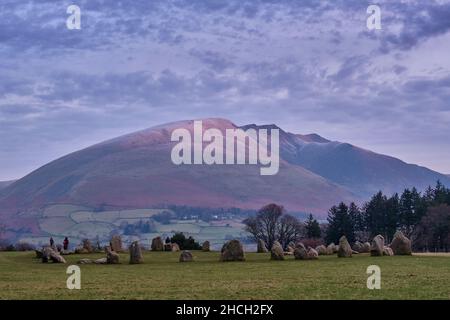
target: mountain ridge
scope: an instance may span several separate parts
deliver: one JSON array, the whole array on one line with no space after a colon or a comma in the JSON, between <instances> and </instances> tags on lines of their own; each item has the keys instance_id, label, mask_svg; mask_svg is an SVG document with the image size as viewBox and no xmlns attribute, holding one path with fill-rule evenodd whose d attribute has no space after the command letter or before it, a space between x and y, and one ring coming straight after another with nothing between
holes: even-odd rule
<instances>
[{"instance_id":1,"label":"mountain ridge","mask_svg":"<svg viewBox=\"0 0 450 320\"><path fill-rule=\"evenodd\" d=\"M192 132L194 120L179 121L160 125L104 141L66 155L39 168L0 191L0 217L16 228L23 226L25 220L31 232L36 232L41 208L50 203L65 203L96 208L106 204L117 207L154 208L175 205L196 207L257 209L270 202L281 203L290 212L311 212L324 219L329 208L340 201L348 202L353 201L360 203L379 190L386 193L401 192L403 188L416 186L421 190L439 180L450 186L450 178L437 172L345 143L328 140L316 134L301 135L287 132L275 125L255 125L237 126L227 119L209 118L203 120L203 129L214 128L221 130L240 128L280 128L280 170L276 176L260 176L258 166L219 165L211 166L186 165L176 166L170 161L170 152L175 143L170 141L171 133L174 129L182 127Z\"/></svg>"}]
</instances>

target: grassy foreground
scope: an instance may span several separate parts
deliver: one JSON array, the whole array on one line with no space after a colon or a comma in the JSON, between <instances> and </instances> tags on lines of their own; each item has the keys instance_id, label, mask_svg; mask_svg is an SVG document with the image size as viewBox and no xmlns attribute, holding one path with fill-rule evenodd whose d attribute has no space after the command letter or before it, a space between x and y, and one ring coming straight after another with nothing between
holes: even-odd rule
<instances>
[{"instance_id":1,"label":"grassy foreground","mask_svg":"<svg viewBox=\"0 0 450 320\"><path fill-rule=\"evenodd\" d=\"M195 263L178 263L179 253L163 252L144 252L145 263L141 265L128 265L128 254L121 254L122 265L81 265L81 290L67 290L66 285L66 268L81 258L101 258L103 254L65 256L69 264L43 264L34 258L34 253L1 252L0 257L0 299L450 299L450 256L371 257L361 254L349 259L340 259L335 256L322 256L317 261L298 261L290 257L283 261L271 261L268 254L247 253L247 262L219 262L219 252L194 252ZM368 290L366 286L367 277L366 268L370 265L378 265L381 269L381 290Z\"/></svg>"}]
</instances>

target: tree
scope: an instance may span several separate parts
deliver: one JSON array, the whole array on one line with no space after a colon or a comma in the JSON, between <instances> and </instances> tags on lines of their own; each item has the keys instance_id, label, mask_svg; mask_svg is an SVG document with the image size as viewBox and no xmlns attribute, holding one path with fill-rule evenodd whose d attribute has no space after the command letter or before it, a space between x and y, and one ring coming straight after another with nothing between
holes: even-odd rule
<instances>
[{"instance_id":1,"label":"tree","mask_svg":"<svg viewBox=\"0 0 450 320\"><path fill-rule=\"evenodd\" d=\"M369 202L365 204L364 209L364 218L366 225L366 227L372 237L378 234L385 235L385 226L384 219L385 215L387 198L383 194L380 190L378 193L373 196Z\"/></svg>"},{"instance_id":2,"label":"tree","mask_svg":"<svg viewBox=\"0 0 450 320\"><path fill-rule=\"evenodd\" d=\"M416 188L411 189L413 190L405 189L401 196L399 200L399 214L398 218L399 222L399 229L409 238L411 238L413 234L415 229L426 212L425 202Z\"/></svg>"},{"instance_id":3,"label":"tree","mask_svg":"<svg viewBox=\"0 0 450 320\"><path fill-rule=\"evenodd\" d=\"M187 239L186 237L182 232L178 232L174 234L170 240L170 243L177 243L181 250L200 250L201 248L200 243L196 242L194 238L190 236Z\"/></svg>"},{"instance_id":4,"label":"tree","mask_svg":"<svg viewBox=\"0 0 450 320\"><path fill-rule=\"evenodd\" d=\"M439 204L439 205L428 208L426 215L422 218L417 230L417 236L418 240L416 242L421 249L436 251L443 251L447 252L450 248L450 206L446 204Z\"/></svg>"},{"instance_id":5,"label":"tree","mask_svg":"<svg viewBox=\"0 0 450 320\"><path fill-rule=\"evenodd\" d=\"M348 241L352 244L355 240L355 233L354 222L349 212L349 207L345 203L341 202L338 207L334 206L329 210L327 219L328 223L326 238L327 243L337 243L342 236L345 235Z\"/></svg>"},{"instance_id":6,"label":"tree","mask_svg":"<svg viewBox=\"0 0 450 320\"><path fill-rule=\"evenodd\" d=\"M299 238L301 231L301 224L296 218L285 213L283 207L275 204L269 204L260 209L255 216L250 217L244 220L245 230L251 234L254 241L263 240L270 249L275 241L279 241L282 246L286 248L290 241L295 241Z\"/></svg>"},{"instance_id":7,"label":"tree","mask_svg":"<svg viewBox=\"0 0 450 320\"><path fill-rule=\"evenodd\" d=\"M321 236L321 231L320 226L317 220L315 219L314 218L312 214L311 213L308 217L308 219L305 226L306 237L310 239L315 238L320 238Z\"/></svg>"}]
</instances>

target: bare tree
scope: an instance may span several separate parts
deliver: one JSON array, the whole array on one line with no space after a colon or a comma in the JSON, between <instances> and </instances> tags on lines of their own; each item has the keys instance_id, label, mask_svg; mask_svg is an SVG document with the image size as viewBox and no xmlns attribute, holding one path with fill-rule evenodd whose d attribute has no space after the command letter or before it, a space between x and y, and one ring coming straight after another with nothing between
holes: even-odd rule
<instances>
[{"instance_id":1,"label":"bare tree","mask_svg":"<svg viewBox=\"0 0 450 320\"><path fill-rule=\"evenodd\" d=\"M284 213L284 208L276 204L269 204L259 210L256 216L245 219L244 224L246 225L245 230L252 235L253 240L257 241L261 239L265 242L269 249L269 251L275 241L279 241L285 249L290 242L295 242L301 234L301 223L294 217Z\"/></svg>"}]
</instances>

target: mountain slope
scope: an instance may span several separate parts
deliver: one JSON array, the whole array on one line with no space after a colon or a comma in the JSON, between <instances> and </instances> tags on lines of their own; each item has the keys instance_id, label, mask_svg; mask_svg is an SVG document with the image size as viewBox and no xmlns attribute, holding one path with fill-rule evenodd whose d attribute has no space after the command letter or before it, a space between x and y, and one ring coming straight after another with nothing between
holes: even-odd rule
<instances>
[{"instance_id":1,"label":"mountain slope","mask_svg":"<svg viewBox=\"0 0 450 320\"><path fill-rule=\"evenodd\" d=\"M0 181L0 190L1 190L7 187L16 181L17 180L11 180L9 181Z\"/></svg>"},{"instance_id":2,"label":"mountain slope","mask_svg":"<svg viewBox=\"0 0 450 320\"><path fill-rule=\"evenodd\" d=\"M270 202L276 202L284 205L288 210L303 212L324 213L333 203L356 198L349 191L305 169L282 160L279 173L273 176L260 176L259 166L249 165L185 165L177 166L172 163L170 153L174 143L169 142L172 129L181 127L193 130L193 121L185 121L156 127L107 141L68 155L50 163L23 178L1 192L0 206L15 211L32 211L49 203L68 203L96 207L106 204L111 206L144 208L161 206L170 204L209 207L236 207L257 209ZM230 121L219 119L203 120L204 129L212 127L222 130L236 127Z\"/></svg>"}]
</instances>

